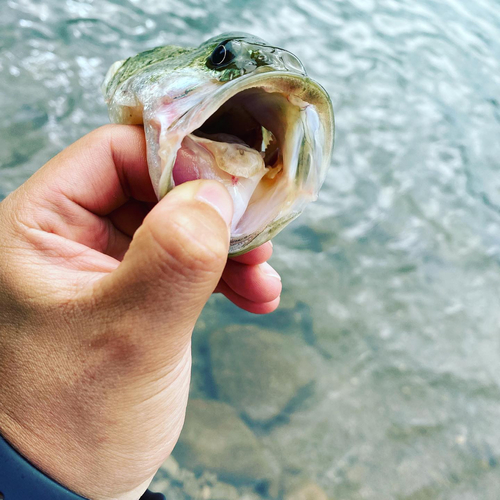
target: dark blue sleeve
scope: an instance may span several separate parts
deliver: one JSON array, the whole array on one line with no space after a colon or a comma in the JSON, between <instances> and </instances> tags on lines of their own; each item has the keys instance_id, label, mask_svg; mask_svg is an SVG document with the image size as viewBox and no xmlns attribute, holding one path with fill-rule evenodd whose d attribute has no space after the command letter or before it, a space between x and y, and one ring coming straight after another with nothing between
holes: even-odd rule
<instances>
[{"instance_id":1,"label":"dark blue sleeve","mask_svg":"<svg viewBox=\"0 0 500 500\"><path fill-rule=\"evenodd\" d=\"M20 455L0 436L0 500L85 500L84 498L70 491L46 476L27 461ZM158 494L147 491L141 498L141 500L166 500L162 494Z\"/></svg>"}]
</instances>

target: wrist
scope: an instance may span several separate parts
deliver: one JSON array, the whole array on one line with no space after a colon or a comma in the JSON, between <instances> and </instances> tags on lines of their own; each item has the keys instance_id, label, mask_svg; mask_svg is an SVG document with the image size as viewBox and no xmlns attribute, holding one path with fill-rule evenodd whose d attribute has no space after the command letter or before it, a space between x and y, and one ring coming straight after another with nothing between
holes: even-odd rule
<instances>
[{"instance_id":1,"label":"wrist","mask_svg":"<svg viewBox=\"0 0 500 500\"><path fill-rule=\"evenodd\" d=\"M0 439L41 475L63 488L75 493L76 498L84 498L90 500L138 500L147 488L152 478L139 486L125 492L110 491L109 475L120 475L119 464L113 465L111 459L106 466L101 466L101 454L91 446L85 447L80 444L78 437L74 437L72 445L70 436L67 430L50 423L50 418L39 421L23 414L23 422L5 412L3 407L4 401L0 404ZM25 423L35 420L34 426L35 432ZM114 485L117 490L124 484L117 481ZM25 497L33 500L39 496ZM14 495L11 499L18 500L18 496Z\"/></svg>"},{"instance_id":2,"label":"wrist","mask_svg":"<svg viewBox=\"0 0 500 500\"><path fill-rule=\"evenodd\" d=\"M0 435L0 496L6 500L32 500L35 498L49 498L52 500L89 500L80 496L54 481L45 475L26 460ZM146 491L140 498L140 500L166 500L163 495ZM132 497L134 500L139 499L139 496Z\"/></svg>"},{"instance_id":3,"label":"wrist","mask_svg":"<svg viewBox=\"0 0 500 500\"><path fill-rule=\"evenodd\" d=\"M68 490L45 475L26 460L0 435L0 492L5 500L15 499L18 500L31 500L35 498L49 498L52 500L84 500L84 498Z\"/></svg>"},{"instance_id":4,"label":"wrist","mask_svg":"<svg viewBox=\"0 0 500 500\"><path fill-rule=\"evenodd\" d=\"M27 494L32 491L46 490L51 493L42 497L54 500L121 500L152 500L163 499L162 495L157 497L145 491L153 478L151 478L132 490L119 494L109 495L101 488L97 474L89 474L84 468L74 467L62 455L56 446L48 446L44 440L37 436L28 435L12 424L5 423L11 420L3 415L0 418L0 492L6 500L32 500L40 497L34 494ZM5 491L6 472L14 469L17 473L17 478L10 478L11 483L10 488L14 493L7 496ZM91 454L88 455L87 462L93 463ZM10 469L5 466L8 457L10 464ZM25 478L29 479L28 483L24 484Z\"/></svg>"}]
</instances>

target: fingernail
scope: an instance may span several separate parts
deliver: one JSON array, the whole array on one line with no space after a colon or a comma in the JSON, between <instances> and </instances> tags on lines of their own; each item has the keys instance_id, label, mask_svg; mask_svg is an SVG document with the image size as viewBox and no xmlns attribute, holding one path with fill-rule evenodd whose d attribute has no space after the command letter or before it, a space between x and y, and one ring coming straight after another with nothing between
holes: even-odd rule
<instances>
[{"instance_id":1,"label":"fingernail","mask_svg":"<svg viewBox=\"0 0 500 500\"><path fill-rule=\"evenodd\" d=\"M197 192L195 196L196 199L205 203L213 207L221 216L227 225L230 226L233 215L233 205L231 197L225 187L217 181L211 181L209 182L204 182Z\"/></svg>"},{"instance_id":2,"label":"fingernail","mask_svg":"<svg viewBox=\"0 0 500 500\"><path fill-rule=\"evenodd\" d=\"M272 249L274 246L272 241L271 240L267 243L269 243Z\"/></svg>"},{"instance_id":3,"label":"fingernail","mask_svg":"<svg viewBox=\"0 0 500 500\"><path fill-rule=\"evenodd\" d=\"M262 264L260 264L260 270L266 275L275 278L279 279L281 282L281 278L277 271L270 265L266 262Z\"/></svg>"}]
</instances>

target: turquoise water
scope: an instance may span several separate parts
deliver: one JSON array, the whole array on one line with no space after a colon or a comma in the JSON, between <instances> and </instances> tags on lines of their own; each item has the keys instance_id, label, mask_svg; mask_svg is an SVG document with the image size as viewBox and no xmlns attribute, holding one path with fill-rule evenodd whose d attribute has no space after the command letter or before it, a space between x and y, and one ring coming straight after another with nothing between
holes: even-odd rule
<instances>
[{"instance_id":1,"label":"turquoise water","mask_svg":"<svg viewBox=\"0 0 500 500\"><path fill-rule=\"evenodd\" d=\"M272 263L284 276L283 306L269 317L256 317L240 311L219 297L210 301L194 334L193 406L179 447L154 482L170 499L258 500L264 498L352 500L499 499L500 489L500 5L499 0L352 0L199 1L120 0L2 0L0 7L0 104L4 114L0 126L0 198L15 188L48 159L83 134L109 121L98 87L110 63L162 43L196 45L213 34L234 29L248 31L297 54L310 72L332 95L337 118L337 143L332 166L318 202L276 239ZM218 448L210 446L211 413L220 421ZM311 496L296 496L306 482ZM234 462L242 463L245 474L238 473ZM238 325L253 325L251 333ZM238 459L235 450L245 451Z\"/></svg>"}]
</instances>

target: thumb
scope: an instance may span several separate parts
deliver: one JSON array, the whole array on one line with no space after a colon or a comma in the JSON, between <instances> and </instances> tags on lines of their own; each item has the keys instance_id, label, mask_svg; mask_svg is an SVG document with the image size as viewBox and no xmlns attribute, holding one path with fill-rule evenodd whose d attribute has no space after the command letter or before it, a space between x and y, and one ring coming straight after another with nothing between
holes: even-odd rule
<instances>
[{"instance_id":1,"label":"thumb","mask_svg":"<svg viewBox=\"0 0 500 500\"><path fill-rule=\"evenodd\" d=\"M128 251L119 267L101 282L104 311L114 310L118 314L120 326L125 321L139 331L142 336L149 334L167 337L189 337L201 310L217 285L227 260L233 205L231 197L223 185L216 181L202 181L198 180L185 183L177 187L164 197L151 211L135 234Z\"/></svg>"}]
</instances>

